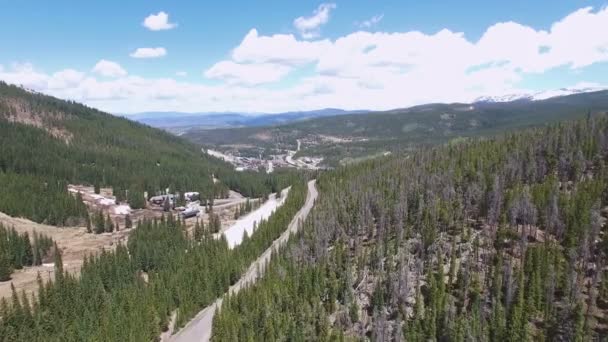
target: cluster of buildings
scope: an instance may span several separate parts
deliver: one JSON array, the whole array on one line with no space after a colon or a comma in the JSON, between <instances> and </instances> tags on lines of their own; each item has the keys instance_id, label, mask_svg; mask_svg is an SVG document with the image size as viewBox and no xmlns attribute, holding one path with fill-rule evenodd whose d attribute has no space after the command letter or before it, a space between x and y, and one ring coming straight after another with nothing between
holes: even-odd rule
<instances>
[{"instance_id":1,"label":"cluster of buildings","mask_svg":"<svg viewBox=\"0 0 608 342\"><path fill-rule=\"evenodd\" d=\"M170 207L180 212L180 213L183 218L196 217L200 212L200 192L186 192L183 194L183 198L187 204L185 206L175 207L175 206L180 195L179 193L175 194L166 194L154 196L149 199L149 202L154 205L163 206L168 203Z\"/></svg>"}]
</instances>

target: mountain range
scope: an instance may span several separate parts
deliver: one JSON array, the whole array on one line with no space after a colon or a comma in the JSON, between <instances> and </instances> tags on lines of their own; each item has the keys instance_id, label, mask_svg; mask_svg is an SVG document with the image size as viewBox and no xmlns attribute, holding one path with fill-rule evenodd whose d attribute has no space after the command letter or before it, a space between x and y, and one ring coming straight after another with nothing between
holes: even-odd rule
<instances>
[{"instance_id":1,"label":"mountain range","mask_svg":"<svg viewBox=\"0 0 608 342\"><path fill-rule=\"evenodd\" d=\"M475 103L484 102L494 102L492 103L501 102L524 101L535 101L544 100L556 97L599 91L607 89L604 87L599 87L596 86L592 87L570 88L563 88L551 90L527 93L522 93L510 94L495 96L483 96L478 98L474 101Z\"/></svg>"},{"instance_id":2,"label":"mountain range","mask_svg":"<svg viewBox=\"0 0 608 342\"><path fill-rule=\"evenodd\" d=\"M297 111L278 113L247 113L225 112L205 112L195 113L173 112L146 112L129 115L125 115L126 118L155 127L167 129L173 132L178 133L186 128L219 128L242 127L254 127L276 125L315 118L340 115L366 113L370 111L364 110L346 110L331 108L307 111Z\"/></svg>"},{"instance_id":3,"label":"mountain range","mask_svg":"<svg viewBox=\"0 0 608 342\"><path fill-rule=\"evenodd\" d=\"M366 114L374 111L368 110L347 110L335 108L326 108L317 110L303 111L294 111L278 113L261 113L253 112L249 113L235 112L199 112L193 113L169 111L147 112L125 115L124 117L153 127L162 128L180 135L191 129L206 129L252 127L272 126L292 123L317 118L355 114ZM601 87L581 87L577 88L563 88L545 91L479 97L472 103L501 103L517 101L538 101L563 96L593 92L605 89ZM395 109L390 111L402 111L405 109Z\"/></svg>"},{"instance_id":4,"label":"mountain range","mask_svg":"<svg viewBox=\"0 0 608 342\"><path fill-rule=\"evenodd\" d=\"M469 137L490 136L522 128L543 126L557 121L574 119L608 112L608 90L589 92L577 91L569 95L541 99L542 94L538 94L536 99L530 97L513 100L508 102L487 100L471 103L435 103L387 111L323 117L272 126L216 129L190 129L182 135L194 143L219 149L230 149L234 146L245 146L250 150L255 147L254 156L269 149L282 149L297 150L297 140L303 142L298 155L323 157L329 166L347 158L357 158L389 152L396 152L410 149L425 145L432 145Z\"/></svg>"}]
</instances>

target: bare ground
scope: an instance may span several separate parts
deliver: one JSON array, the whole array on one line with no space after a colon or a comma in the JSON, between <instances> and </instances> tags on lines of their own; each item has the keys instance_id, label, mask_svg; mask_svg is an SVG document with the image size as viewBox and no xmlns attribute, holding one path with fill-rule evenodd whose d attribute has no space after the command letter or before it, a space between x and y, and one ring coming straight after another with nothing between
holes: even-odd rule
<instances>
[{"instance_id":1,"label":"bare ground","mask_svg":"<svg viewBox=\"0 0 608 342\"><path fill-rule=\"evenodd\" d=\"M105 214L109 214L113 221L120 224L120 230L112 233L92 234L86 232L86 227L58 227L41 224L22 218L15 218L0 212L0 223L8 227L13 227L20 233L27 232L31 234L35 231L43 234L53 239L61 250L65 270L76 275L80 270L85 255L96 254L104 250L110 250L120 243L126 244L130 230L124 229L124 214L115 214L116 204L105 205L93 196L94 192L92 187L77 185L70 185L69 188L82 194L83 199L91 214L101 209ZM46 265L31 267L26 267L13 273L10 281L0 282L0 298L11 296L11 282L18 291L25 290L28 294L37 292L37 274L40 273L44 282L54 278L54 269L52 257L48 260L43 260ZM219 215L224 229L230 226L234 221L234 215L237 205L245 202L246 198L237 192L231 191L229 198L216 200L214 208ZM152 207L144 209L132 210L130 215L134 223L141 219L159 217L164 213L160 207ZM107 198L113 198L111 188L102 188L99 194ZM186 222L188 228L192 231L197 218L189 218ZM208 215L201 213L199 219L208 224Z\"/></svg>"},{"instance_id":2,"label":"bare ground","mask_svg":"<svg viewBox=\"0 0 608 342\"><path fill-rule=\"evenodd\" d=\"M126 241L129 230L122 230L118 232L99 234L100 235L86 233L86 227L68 227L62 228L36 223L26 219L12 217L0 212L0 222L6 226L13 227L20 233L27 232L31 234L35 231L43 234L52 238L57 244L62 253L64 264L64 269L71 273L75 273L79 272L84 256L97 253L104 249L108 250L114 248L119 242ZM24 290L28 293L36 292L37 288L37 275L39 272L45 281L54 276L54 268L52 265L52 260L46 260L47 266L26 267L13 273L11 281L0 282L0 298L11 296L11 282L18 291Z\"/></svg>"}]
</instances>

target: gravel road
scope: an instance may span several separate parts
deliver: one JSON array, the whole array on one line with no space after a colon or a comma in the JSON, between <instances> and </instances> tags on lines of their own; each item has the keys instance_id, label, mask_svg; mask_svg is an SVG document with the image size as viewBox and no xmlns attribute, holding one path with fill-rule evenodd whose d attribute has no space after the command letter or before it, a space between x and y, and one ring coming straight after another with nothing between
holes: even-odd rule
<instances>
[{"instance_id":1,"label":"gravel road","mask_svg":"<svg viewBox=\"0 0 608 342\"><path fill-rule=\"evenodd\" d=\"M313 206L318 194L315 184L315 180L308 182L308 194L304 205L293 218L285 232L277 239L273 243L256 261L252 263L246 273L233 285L229 288L228 292L232 294L236 293L249 284L255 281L263 272L266 265L270 259L273 251L276 250L287 242L291 234L298 230L300 222L305 220ZM221 307L222 299L221 297L212 304L201 311L183 328L176 334L170 337L165 336L161 339L165 341L180 342L209 341L211 336L211 332L214 313L218 307Z\"/></svg>"}]
</instances>

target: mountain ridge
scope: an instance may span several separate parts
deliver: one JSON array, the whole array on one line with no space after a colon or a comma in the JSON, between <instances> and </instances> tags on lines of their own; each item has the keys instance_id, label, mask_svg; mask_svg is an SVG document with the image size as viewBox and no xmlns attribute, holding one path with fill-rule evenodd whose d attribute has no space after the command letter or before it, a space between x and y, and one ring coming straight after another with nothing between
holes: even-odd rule
<instances>
[{"instance_id":1,"label":"mountain ridge","mask_svg":"<svg viewBox=\"0 0 608 342\"><path fill-rule=\"evenodd\" d=\"M456 104L461 102L453 102L449 103L427 103L406 107L395 108L386 110L370 110L366 109L356 110L348 110L337 108L326 108L314 110L290 111L275 113L227 111L221 112L190 112L168 111L154 111L119 115L128 119L146 124L153 127L167 129L175 133L184 133L186 129L195 128L211 129L222 128L256 127L278 125L317 118L355 114L398 112L442 104ZM608 89L607 87L591 86L587 87L570 87L533 92L482 96L475 99L471 102L460 103L472 105L482 103L503 103L519 101L538 101L571 95L600 91Z\"/></svg>"},{"instance_id":2,"label":"mountain ridge","mask_svg":"<svg viewBox=\"0 0 608 342\"><path fill-rule=\"evenodd\" d=\"M155 127L162 128L197 127L212 128L243 127L251 127L273 125L298 121L321 117L363 113L370 112L367 110L347 110L335 108L323 108L323 109L304 111L291 111L276 113L259 113L255 112L251 113L233 112L196 112L192 113L167 111L147 112L126 115L122 115L123 117Z\"/></svg>"},{"instance_id":3,"label":"mountain ridge","mask_svg":"<svg viewBox=\"0 0 608 342\"><path fill-rule=\"evenodd\" d=\"M302 142L302 147L297 156L322 157L333 167L346 158L356 159L367 156L412 149L421 146L449 142L455 139L499 134L521 128L542 126L556 121L582 118L589 114L608 112L608 90L554 97L545 100L527 101L463 103L445 104L441 103L429 104L382 112L371 112L364 114L323 117L275 126L216 129L212 130L192 129L182 135L197 144L216 149L234 150L236 146L248 146L248 154L255 156L267 150L277 149L296 151L298 139Z\"/></svg>"},{"instance_id":4,"label":"mountain ridge","mask_svg":"<svg viewBox=\"0 0 608 342\"><path fill-rule=\"evenodd\" d=\"M594 87L584 87L578 88L574 87L568 88L562 88L550 90L525 93L518 93L493 96L481 96L474 100L473 103L488 102L502 102L525 101L537 101L550 99L552 98L599 91L606 90L606 87L592 86Z\"/></svg>"},{"instance_id":5,"label":"mountain ridge","mask_svg":"<svg viewBox=\"0 0 608 342\"><path fill-rule=\"evenodd\" d=\"M88 217L81 203L75 203L67 190L67 184L81 184L113 188L115 196L129 199L131 207L144 207L144 193L152 194L169 188L179 191L198 191L203 198L212 198L227 194L229 188L243 193L247 196L261 196L270 192L270 184L258 175L236 172L232 166L220 160L202 153L199 147L167 132L119 117L76 103L32 92L0 82L0 189L0 210L11 216L25 217L40 223L45 222L52 225L67 225L84 222ZM221 181L216 183L213 176Z\"/></svg>"}]
</instances>

